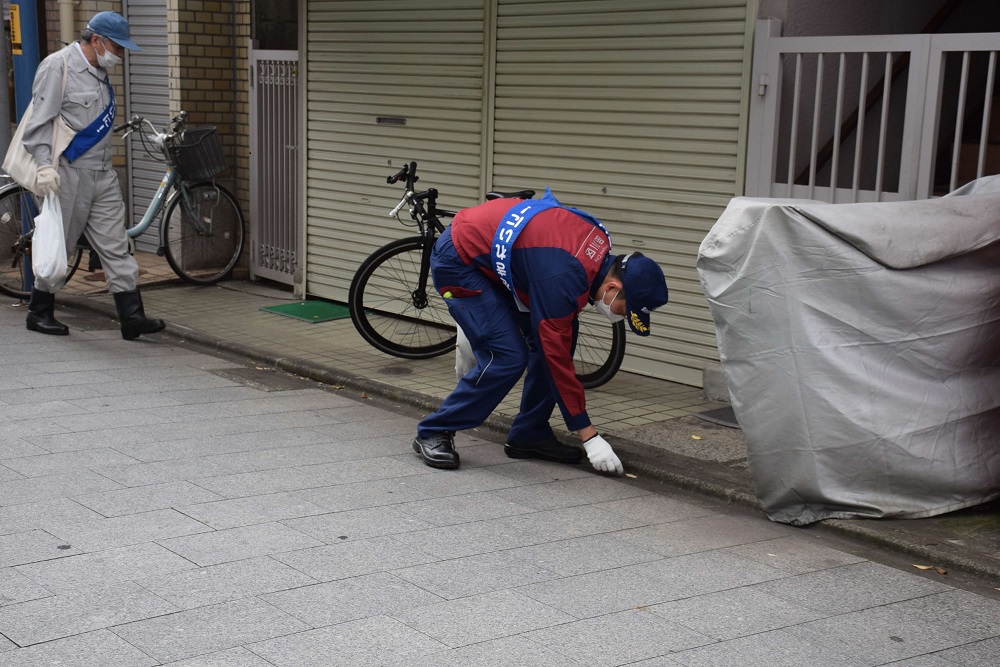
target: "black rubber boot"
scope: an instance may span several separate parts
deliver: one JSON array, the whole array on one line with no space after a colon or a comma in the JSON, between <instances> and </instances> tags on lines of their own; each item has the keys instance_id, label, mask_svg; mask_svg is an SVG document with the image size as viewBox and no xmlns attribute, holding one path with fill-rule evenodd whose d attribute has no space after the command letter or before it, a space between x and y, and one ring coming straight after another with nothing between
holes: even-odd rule
<instances>
[{"instance_id":1,"label":"black rubber boot","mask_svg":"<svg viewBox=\"0 0 1000 667\"><path fill-rule=\"evenodd\" d=\"M69 331L67 326L57 321L54 316L55 294L44 292L33 288L30 296L28 312L26 319L26 325L28 330L50 335L68 335Z\"/></svg>"},{"instance_id":2,"label":"black rubber boot","mask_svg":"<svg viewBox=\"0 0 1000 667\"><path fill-rule=\"evenodd\" d=\"M126 340L133 340L144 334L156 333L164 330L165 324L163 320L146 318L139 290L137 289L132 291L115 293L113 294L121 326L122 337Z\"/></svg>"}]
</instances>

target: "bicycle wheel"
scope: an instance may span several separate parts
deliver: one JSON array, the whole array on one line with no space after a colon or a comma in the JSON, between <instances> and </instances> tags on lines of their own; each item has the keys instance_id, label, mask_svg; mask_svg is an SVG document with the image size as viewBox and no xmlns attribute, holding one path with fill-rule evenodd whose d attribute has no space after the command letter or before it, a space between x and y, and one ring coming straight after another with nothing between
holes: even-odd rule
<instances>
[{"instance_id":1,"label":"bicycle wheel","mask_svg":"<svg viewBox=\"0 0 1000 667\"><path fill-rule=\"evenodd\" d=\"M420 236L398 240L379 248L361 264L352 281L349 293L349 309L353 323L363 338L374 347L390 355L410 359L423 359L441 355L453 349L457 338L455 326L444 301L429 283L426 289L426 304L414 297L423 251L423 242Z\"/></svg>"},{"instance_id":2,"label":"bicycle wheel","mask_svg":"<svg viewBox=\"0 0 1000 667\"><path fill-rule=\"evenodd\" d=\"M598 314L585 310L579 316L579 332L574 357L574 362L577 376L585 388L590 389L601 386L609 381L619 371L625 352L626 341L625 323L622 321L612 324Z\"/></svg>"},{"instance_id":3,"label":"bicycle wheel","mask_svg":"<svg viewBox=\"0 0 1000 667\"><path fill-rule=\"evenodd\" d=\"M26 300L30 295L32 285L25 285L24 267L30 266L30 234L34 228L34 218L39 211L32 194L21 186L13 185L0 189L0 292L8 296ZM80 264L83 250L75 246L68 253L68 270L66 279L67 283Z\"/></svg>"},{"instance_id":4,"label":"bicycle wheel","mask_svg":"<svg viewBox=\"0 0 1000 667\"><path fill-rule=\"evenodd\" d=\"M238 261L243 247L244 238L243 215L235 197L224 188L209 181L188 186L177 190L166 211L163 234L166 259L173 270L185 281L200 285L213 285L228 276Z\"/></svg>"}]
</instances>

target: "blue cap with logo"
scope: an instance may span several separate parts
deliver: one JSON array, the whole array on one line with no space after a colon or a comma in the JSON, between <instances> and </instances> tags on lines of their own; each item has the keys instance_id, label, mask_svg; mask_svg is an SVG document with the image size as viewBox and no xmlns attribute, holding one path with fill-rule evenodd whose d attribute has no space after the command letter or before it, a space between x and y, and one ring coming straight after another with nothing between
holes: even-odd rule
<instances>
[{"instance_id":1,"label":"blue cap with logo","mask_svg":"<svg viewBox=\"0 0 1000 667\"><path fill-rule=\"evenodd\" d=\"M91 30L96 34L111 40L117 44L130 50L142 50L130 38L129 24L123 16L113 11L103 11L94 15L87 24L87 28Z\"/></svg>"},{"instance_id":2,"label":"blue cap with logo","mask_svg":"<svg viewBox=\"0 0 1000 667\"><path fill-rule=\"evenodd\" d=\"M648 336L650 332L650 315L652 311L668 302L668 290L664 274L656 262L640 253L632 253L622 258L622 281L626 305L626 317L632 330L639 336Z\"/></svg>"}]
</instances>

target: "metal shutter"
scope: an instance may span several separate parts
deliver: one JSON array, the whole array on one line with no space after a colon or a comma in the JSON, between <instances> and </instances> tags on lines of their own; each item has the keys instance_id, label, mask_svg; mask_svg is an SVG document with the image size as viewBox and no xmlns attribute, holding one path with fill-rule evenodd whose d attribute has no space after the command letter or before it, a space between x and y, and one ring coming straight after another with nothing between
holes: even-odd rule
<instances>
[{"instance_id":1,"label":"metal shutter","mask_svg":"<svg viewBox=\"0 0 1000 667\"><path fill-rule=\"evenodd\" d=\"M648 0L550 0L546 2L499 0L496 37L495 133L493 139L493 186L499 188L550 187L563 203L586 209L608 224L617 252L640 250L664 265L670 287L671 303L653 316L653 335L646 339L629 336L625 369L700 386L703 366L718 360L714 327L694 268L699 244L728 202L741 189L741 119L748 24L746 1Z\"/></svg>"},{"instance_id":2,"label":"metal shutter","mask_svg":"<svg viewBox=\"0 0 1000 667\"><path fill-rule=\"evenodd\" d=\"M142 49L128 53L126 77L127 94L124 120L119 113L118 124L136 114L149 118L159 130L169 121L169 75L167 57L167 13L166 0L126 0L125 14L129 22L131 39ZM130 224L138 223L142 218L163 177L165 167L162 161L156 162L145 153L137 132L128 139L128 184L132 218ZM137 248L147 251L155 251L158 246L159 225L155 224L137 239Z\"/></svg>"},{"instance_id":3,"label":"metal shutter","mask_svg":"<svg viewBox=\"0 0 1000 667\"><path fill-rule=\"evenodd\" d=\"M315 295L344 301L356 267L374 248L413 233L386 215L403 194L400 185L388 186L384 178L410 159L418 161L419 186L439 188L442 207L455 208L476 204L482 187L484 31L485 15L484 0L425 0L404 3L397 0L331 1L309 1L305 25L307 62L306 91L306 252L307 292ZM379 124L377 118L389 118L406 124Z\"/></svg>"}]
</instances>

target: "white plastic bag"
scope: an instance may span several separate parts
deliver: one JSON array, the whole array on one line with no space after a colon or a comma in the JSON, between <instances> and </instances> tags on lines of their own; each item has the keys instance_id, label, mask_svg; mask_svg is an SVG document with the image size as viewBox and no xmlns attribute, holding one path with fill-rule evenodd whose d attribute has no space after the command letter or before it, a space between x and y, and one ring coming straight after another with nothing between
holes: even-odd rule
<instances>
[{"instance_id":1,"label":"white plastic bag","mask_svg":"<svg viewBox=\"0 0 1000 667\"><path fill-rule=\"evenodd\" d=\"M477 361L471 347L471 344L461 328L456 325L457 329L456 358L456 365L455 367L458 381L476 366Z\"/></svg>"},{"instance_id":2,"label":"white plastic bag","mask_svg":"<svg viewBox=\"0 0 1000 667\"><path fill-rule=\"evenodd\" d=\"M60 202L57 195L49 194L44 199L40 213L35 219L35 229L33 233L31 253L32 269L36 278L53 288L58 289L65 279L68 269L68 258Z\"/></svg>"}]
</instances>

